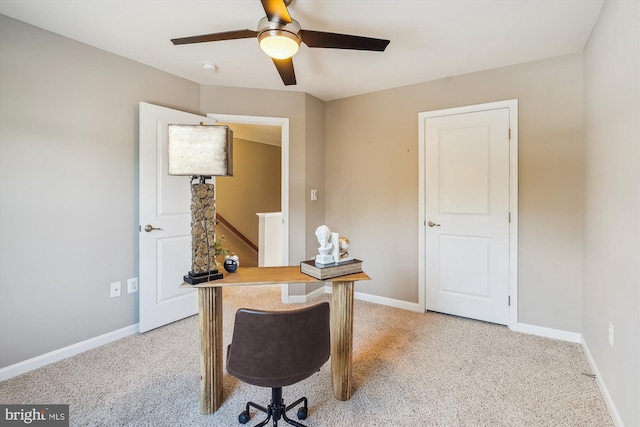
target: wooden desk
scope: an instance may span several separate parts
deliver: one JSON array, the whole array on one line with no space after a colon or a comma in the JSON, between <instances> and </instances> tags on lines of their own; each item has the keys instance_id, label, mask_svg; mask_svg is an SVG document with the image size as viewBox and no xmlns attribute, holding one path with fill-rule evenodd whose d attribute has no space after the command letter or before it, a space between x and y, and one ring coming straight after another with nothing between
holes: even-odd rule
<instances>
[{"instance_id":1,"label":"wooden desk","mask_svg":"<svg viewBox=\"0 0 640 427\"><path fill-rule=\"evenodd\" d=\"M289 266L285 267L240 267L236 273L226 273L223 279L194 285L183 283L180 288L198 288L201 381L200 386L200 414L210 414L215 412L221 405L223 370L222 315L222 287L227 286L259 285L297 283L311 283L324 282L300 272L299 266ZM362 272L323 281L332 283L332 297L330 321L331 335L331 376L335 395L338 400L349 400L352 393L353 310L354 281L370 280L369 276Z\"/></svg>"}]
</instances>

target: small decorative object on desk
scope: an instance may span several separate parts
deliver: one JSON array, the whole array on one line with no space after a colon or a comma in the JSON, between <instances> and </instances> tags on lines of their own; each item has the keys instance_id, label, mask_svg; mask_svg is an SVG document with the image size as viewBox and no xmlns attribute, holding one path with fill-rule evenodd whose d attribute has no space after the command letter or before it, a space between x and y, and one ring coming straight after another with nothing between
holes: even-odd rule
<instances>
[{"instance_id":1,"label":"small decorative object on desk","mask_svg":"<svg viewBox=\"0 0 640 427\"><path fill-rule=\"evenodd\" d=\"M335 232L331 232L328 226L322 225L317 228L315 234L320 245L318 249L319 255L316 255L315 260L316 263L322 265L328 265L336 263L341 263L348 262L353 260L348 251L350 243L349 239Z\"/></svg>"},{"instance_id":2,"label":"small decorative object on desk","mask_svg":"<svg viewBox=\"0 0 640 427\"><path fill-rule=\"evenodd\" d=\"M227 255L224 264L224 268L227 272L232 273L236 272L239 266L239 259L237 255L233 255L231 256Z\"/></svg>"},{"instance_id":3,"label":"small decorative object on desk","mask_svg":"<svg viewBox=\"0 0 640 427\"><path fill-rule=\"evenodd\" d=\"M317 228L315 234L320 245L318 249L319 255L316 255L315 259L316 263L321 264L330 264L335 262L333 254L328 253L333 249L333 244L329 241L331 238L331 231L328 226L322 225Z\"/></svg>"},{"instance_id":4,"label":"small decorative object on desk","mask_svg":"<svg viewBox=\"0 0 640 427\"><path fill-rule=\"evenodd\" d=\"M349 239L343 236L339 236L338 242L339 254L339 260L336 261L339 263L348 262L353 260L354 258L349 256L349 251L350 243Z\"/></svg>"},{"instance_id":5,"label":"small decorative object on desk","mask_svg":"<svg viewBox=\"0 0 640 427\"><path fill-rule=\"evenodd\" d=\"M362 272L362 261L350 257L348 252L350 244L349 239L335 232L331 232L328 226L322 225L317 228L315 234L320 245L318 249L320 255L316 255L315 259L301 262L300 267L301 272L321 280L325 280L341 276Z\"/></svg>"}]
</instances>

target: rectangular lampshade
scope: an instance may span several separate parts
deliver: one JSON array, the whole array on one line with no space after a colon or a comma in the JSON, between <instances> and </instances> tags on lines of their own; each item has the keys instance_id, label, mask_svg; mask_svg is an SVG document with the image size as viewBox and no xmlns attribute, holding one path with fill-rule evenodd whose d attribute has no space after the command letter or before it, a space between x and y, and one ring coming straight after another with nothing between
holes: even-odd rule
<instances>
[{"instance_id":1,"label":"rectangular lampshade","mask_svg":"<svg viewBox=\"0 0 640 427\"><path fill-rule=\"evenodd\" d=\"M233 132L228 126L220 125L190 125L168 124L168 159L169 175L200 176L233 176L233 171Z\"/></svg>"}]
</instances>

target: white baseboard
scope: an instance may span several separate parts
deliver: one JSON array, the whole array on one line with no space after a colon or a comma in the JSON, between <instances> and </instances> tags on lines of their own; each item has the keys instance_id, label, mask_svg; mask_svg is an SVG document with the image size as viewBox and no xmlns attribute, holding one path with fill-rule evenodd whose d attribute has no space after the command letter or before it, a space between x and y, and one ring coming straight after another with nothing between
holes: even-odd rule
<instances>
[{"instance_id":1,"label":"white baseboard","mask_svg":"<svg viewBox=\"0 0 640 427\"><path fill-rule=\"evenodd\" d=\"M579 333L555 329L522 323L518 323L515 331L535 335L576 343L582 343L582 335ZM418 303L412 303L364 293L354 292L354 298L360 300L375 303L382 305L419 312L423 312ZM328 284L324 289L326 293L332 293L332 287Z\"/></svg>"},{"instance_id":2,"label":"white baseboard","mask_svg":"<svg viewBox=\"0 0 640 427\"><path fill-rule=\"evenodd\" d=\"M320 288L308 294L304 295L297 295L289 296L287 302L290 303L305 303L309 301L318 296L325 294L325 290L322 286Z\"/></svg>"},{"instance_id":3,"label":"white baseboard","mask_svg":"<svg viewBox=\"0 0 640 427\"><path fill-rule=\"evenodd\" d=\"M407 310L419 312L423 312L418 303L412 303L404 301L358 292L354 292L354 299L378 304ZM325 292L331 294L332 292L332 288L329 284L324 289Z\"/></svg>"},{"instance_id":4,"label":"white baseboard","mask_svg":"<svg viewBox=\"0 0 640 427\"><path fill-rule=\"evenodd\" d=\"M134 334L139 331L139 324L134 324L81 342L17 363L0 369L0 381L6 380L38 368L64 359L86 351Z\"/></svg>"},{"instance_id":5,"label":"white baseboard","mask_svg":"<svg viewBox=\"0 0 640 427\"><path fill-rule=\"evenodd\" d=\"M516 331L529 334L571 342L576 343L581 343L582 339L582 335L579 333L561 330L550 328L527 324L522 323L518 323Z\"/></svg>"},{"instance_id":6,"label":"white baseboard","mask_svg":"<svg viewBox=\"0 0 640 427\"><path fill-rule=\"evenodd\" d=\"M618 427L624 427L624 424L604 381L589 349L582 336L580 343L593 373L597 382L615 426Z\"/></svg>"}]
</instances>

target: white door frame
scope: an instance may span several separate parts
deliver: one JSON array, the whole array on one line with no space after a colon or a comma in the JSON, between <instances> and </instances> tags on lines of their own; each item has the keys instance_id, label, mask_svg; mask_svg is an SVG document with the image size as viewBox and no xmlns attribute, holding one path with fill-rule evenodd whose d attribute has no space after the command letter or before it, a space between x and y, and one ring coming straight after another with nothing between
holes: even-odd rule
<instances>
[{"instance_id":1,"label":"white door frame","mask_svg":"<svg viewBox=\"0 0 640 427\"><path fill-rule=\"evenodd\" d=\"M212 113L208 113L207 117L213 118L220 122L245 124L281 126L281 208L283 224L282 247L282 259L285 265L289 265L289 118L224 114ZM289 284L282 284L281 297L283 303L289 303Z\"/></svg>"},{"instance_id":2,"label":"white door frame","mask_svg":"<svg viewBox=\"0 0 640 427\"><path fill-rule=\"evenodd\" d=\"M436 117L468 113L503 108L509 108L510 132L509 175L510 200L509 255L509 291L510 299L508 328L517 331L518 317L518 184L518 99L508 100L418 113L419 127L419 145L418 149L419 161L419 205L418 228L419 243L418 252L418 274L419 296L418 306L425 312L427 306L426 297L426 211L426 144L425 137L426 133L425 124L426 119Z\"/></svg>"}]
</instances>

